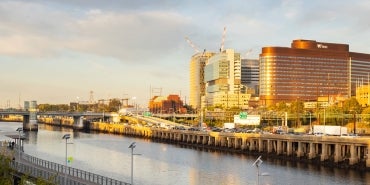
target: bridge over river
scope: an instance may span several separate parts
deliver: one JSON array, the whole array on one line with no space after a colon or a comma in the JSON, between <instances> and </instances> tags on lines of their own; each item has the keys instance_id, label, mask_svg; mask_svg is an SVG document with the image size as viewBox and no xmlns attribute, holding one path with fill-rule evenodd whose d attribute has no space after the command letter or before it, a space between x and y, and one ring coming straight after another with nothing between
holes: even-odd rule
<instances>
[{"instance_id":1,"label":"bridge over river","mask_svg":"<svg viewBox=\"0 0 370 185\"><path fill-rule=\"evenodd\" d=\"M14 121L23 121L23 129L29 131L35 131L38 129L37 125L38 119L43 118L52 118L53 120L71 119L73 123L73 127L77 129L83 129L83 123L84 119L90 120L99 119L110 122L115 122L114 119L120 115L118 113L104 112L93 112L89 111L85 112L73 112L65 111L67 112L59 111L50 111L46 112L32 111L26 109L22 109L18 110L14 109L15 110L0 110L0 118L5 116L14 115L22 116L22 120L11 120ZM164 119L175 118L194 118L199 115L193 114L159 114L154 116ZM140 116L137 112L135 118L141 118L144 116Z\"/></svg>"},{"instance_id":2,"label":"bridge over river","mask_svg":"<svg viewBox=\"0 0 370 185\"><path fill-rule=\"evenodd\" d=\"M73 120L73 127L81 129L83 126L83 119L86 118L92 119L96 118L111 119L115 114L116 113L94 112L68 112L54 111L44 112L32 111L25 109L26 110L20 109L22 110L0 110L0 116L2 116L17 115L22 116L23 125L23 129L29 131L34 131L38 130L37 123L37 121L38 117L42 117L65 118L72 118Z\"/></svg>"}]
</instances>

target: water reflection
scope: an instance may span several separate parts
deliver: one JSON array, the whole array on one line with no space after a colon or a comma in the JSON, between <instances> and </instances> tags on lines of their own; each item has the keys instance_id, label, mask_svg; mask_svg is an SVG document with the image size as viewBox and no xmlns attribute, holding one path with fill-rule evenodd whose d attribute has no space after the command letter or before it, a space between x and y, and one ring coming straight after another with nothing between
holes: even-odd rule
<instances>
[{"instance_id":1,"label":"water reflection","mask_svg":"<svg viewBox=\"0 0 370 185\"><path fill-rule=\"evenodd\" d=\"M249 156L241 154L234 154L206 149L197 149L190 147L154 142L147 139L132 138L116 135L76 132L69 129L48 126L39 124L39 132L25 132L28 139L25 143L25 152L34 156L59 163L64 164L65 152L65 141L61 138L65 133L70 133L73 144L68 146L68 150L69 156L73 156L74 160L70 166L96 173L127 182L130 182L131 154L131 150L127 147L134 141L138 144L134 151L143 155L134 157L134 180L137 185L164 185L168 184L185 185L212 185L216 184L229 185L256 185L257 173L256 168L252 165L257 156ZM263 158L263 163L260 168L260 172L267 172L271 176L264 176L260 177L260 184L287 185L305 184L306 185L329 184L348 185L346 184L360 185L364 185L370 182L369 176L369 172L359 172L355 171L324 167L317 165ZM0 122L0 131L7 130L14 132L19 125L18 123L4 123Z\"/></svg>"}]
</instances>

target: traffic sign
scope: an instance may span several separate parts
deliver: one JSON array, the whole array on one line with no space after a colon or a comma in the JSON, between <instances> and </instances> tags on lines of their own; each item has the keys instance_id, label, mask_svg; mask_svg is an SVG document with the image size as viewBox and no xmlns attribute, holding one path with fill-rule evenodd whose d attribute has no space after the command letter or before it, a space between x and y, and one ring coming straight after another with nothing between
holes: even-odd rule
<instances>
[{"instance_id":1,"label":"traffic sign","mask_svg":"<svg viewBox=\"0 0 370 185\"><path fill-rule=\"evenodd\" d=\"M246 112L240 112L239 114L239 118L242 119L247 119L248 113Z\"/></svg>"}]
</instances>

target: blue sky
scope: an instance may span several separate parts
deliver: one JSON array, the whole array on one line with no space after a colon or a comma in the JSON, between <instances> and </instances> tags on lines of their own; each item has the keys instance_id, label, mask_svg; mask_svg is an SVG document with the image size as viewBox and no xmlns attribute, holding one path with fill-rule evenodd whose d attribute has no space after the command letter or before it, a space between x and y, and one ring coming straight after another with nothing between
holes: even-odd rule
<instances>
[{"instance_id":1,"label":"blue sky","mask_svg":"<svg viewBox=\"0 0 370 185\"><path fill-rule=\"evenodd\" d=\"M136 102L145 106L150 97L151 88L162 88L162 95L181 94L183 100L188 100L189 84L189 60L195 52L186 41L187 36L201 50L218 51L221 44L223 28L226 27L225 48L232 48L241 53L243 57L257 59L262 47L267 46L289 46L293 39L310 39L324 42L345 43L350 45L350 51L370 53L370 17L370 1L362 0L313 0L309 1L297 0L240 0L222 1L212 0L198 1L188 0L184 1L168 0L105 0L75 0L71 1L57 0L33 1L23 0L2 0L0 4L0 108L6 107L9 102L11 107L17 107L19 103L28 100L35 100L39 103L59 104L77 101L89 101L90 91L94 92L94 100L116 98L136 98Z\"/></svg>"}]
</instances>

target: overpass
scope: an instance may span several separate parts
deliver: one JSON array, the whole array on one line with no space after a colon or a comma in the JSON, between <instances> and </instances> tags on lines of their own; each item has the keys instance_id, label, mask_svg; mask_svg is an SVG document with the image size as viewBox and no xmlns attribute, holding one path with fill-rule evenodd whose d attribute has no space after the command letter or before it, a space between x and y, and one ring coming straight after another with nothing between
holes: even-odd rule
<instances>
[{"instance_id":1,"label":"overpass","mask_svg":"<svg viewBox=\"0 0 370 185\"><path fill-rule=\"evenodd\" d=\"M174 118L172 117L177 118L193 118L191 119L196 118L200 116L197 114L153 114L154 117L165 118Z\"/></svg>"},{"instance_id":2,"label":"overpass","mask_svg":"<svg viewBox=\"0 0 370 185\"><path fill-rule=\"evenodd\" d=\"M57 117L62 118L66 118L68 117L73 119L73 127L78 129L82 129L83 127L83 119L86 118L92 119L95 118L107 118L107 119L111 118L114 114L115 113L95 112L61 112L57 111L41 112L29 110L21 109L12 109L8 110L0 110L0 116L17 115L18 115L23 117L23 129L26 131L33 131L38 130L37 121L37 117L51 117L55 118Z\"/></svg>"}]
</instances>

